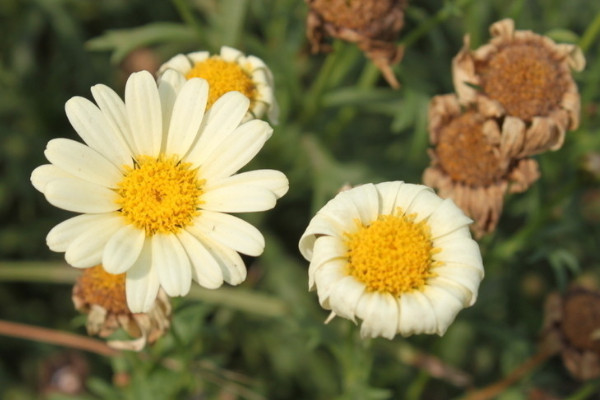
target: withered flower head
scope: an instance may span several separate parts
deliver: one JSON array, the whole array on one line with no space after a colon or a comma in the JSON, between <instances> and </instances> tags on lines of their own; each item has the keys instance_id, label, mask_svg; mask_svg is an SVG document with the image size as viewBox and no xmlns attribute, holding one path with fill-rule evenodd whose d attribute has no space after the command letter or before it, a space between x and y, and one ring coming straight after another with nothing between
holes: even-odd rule
<instances>
[{"instance_id":1,"label":"withered flower head","mask_svg":"<svg viewBox=\"0 0 600 400\"><path fill-rule=\"evenodd\" d=\"M307 20L307 35L314 53L331 50L324 40L327 36L344 40L356 44L375 64L392 87L397 88L399 84L391 69L392 65L400 61L403 55L403 48L394 43L404 23L404 9L406 5L406 0L306 0L310 8Z\"/></svg>"},{"instance_id":2,"label":"withered flower head","mask_svg":"<svg viewBox=\"0 0 600 400\"><path fill-rule=\"evenodd\" d=\"M580 101L577 87L572 77L571 70L581 71L585 65L585 59L580 49L574 45L566 44L557 44L547 37L528 31L514 30L514 22L510 19L505 19L493 24L490 28L492 38L489 43L471 52L469 36L465 36L463 48L453 60L453 78L455 89L462 104L478 103L481 111L485 115L498 117L505 116L516 120L510 135L514 136L513 142L518 143L520 157L546 151L561 148L566 130L576 129L579 123Z\"/></svg>"},{"instance_id":3,"label":"withered flower head","mask_svg":"<svg viewBox=\"0 0 600 400\"><path fill-rule=\"evenodd\" d=\"M560 349L564 365L575 378L582 380L594 379L600 377L600 292L582 287L572 287L562 297L556 293L550 295L547 300L544 327L545 337L551 337Z\"/></svg>"},{"instance_id":4,"label":"withered flower head","mask_svg":"<svg viewBox=\"0 0 600 400\"><path fill-rule=\"evenodd\" d=\"M476 236L479 237L494 230L502 213L504 195L508 192L514 193L526 190L539 176L537 164L533 159L516 159L511 157L512 145L504 131L511 128L505 123L501 127L497 119L485 116L474 106L463 110L456 96L452 94L433 97L430 105L429 114L430 141L434 147L428 151L432 160L431 165L425 170L423 178L424 184L437 189L440 196L444 198L452 198L461 209L476 222L471 226Z\"/></svg>"},{"instance_id":5,"label":"withered flower head","mask_svg":"<svg viewBox=\"0 0 600 400\"><path fill-rule=\"evenodd\" d=\"M120 328L124 329L128 334L136 339L128 341L113 340L108 342L109 346L119 349L139 351L145 347L146 343L152 343L162 336L170 327L171 306L169 300L164 291L160 290L152 308L147 313L131 313L127 305L125 290L125 274L111 274L105 271L102 266L98 265L84 270L74 286L72 299L77 310L88 315L86 326L89 335L109 336Z\"/></svg>"}]
</instances>

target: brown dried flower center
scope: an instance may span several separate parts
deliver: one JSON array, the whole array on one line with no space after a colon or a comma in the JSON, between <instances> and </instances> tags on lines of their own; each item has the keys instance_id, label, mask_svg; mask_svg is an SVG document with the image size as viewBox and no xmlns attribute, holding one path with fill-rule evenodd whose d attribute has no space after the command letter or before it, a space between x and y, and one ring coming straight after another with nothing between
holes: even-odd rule
<instances>
[{"instance_id":1,"label":"brown dried flower center","mask_svg":"<svg viewBox=\"0 0 600 400\"><path fill-rule=\"evenodd\" d=\"M583 292L573 294L565 299L563 314L562 330L564 335L573 346L580 350L592 350L600 355L600 296L592 293Z\"/></svg>"},{"instance_id":2,"label":"brown dried flower center","mask_svg":"<svg viewBox=\"0 0 600 400\"><path fill-rule=\"evenodd\" d=\"M500 159L493 146L489 144L483 132L483 119L473 111L469 111L454 119L441 130L437 146L435 151L441 166L453 180L473 186L482 186L489 185L502 176L504 171L500 166Z\"/></svg>"},{"instance_id":3,"label":"brown dried flower center","mask_svg":"<svg viewBox=\"0 0 600 400\"><path fill-rule=\"evenodd\" d=\"M542 43L522 43L506 46L495 53L487 63L480 66L481 86L486 95L502 104L508 115L515 116L529 122L535 116L546 116L559 105L567 86L561 66L552 56Z\"/></svg>"},{"instance_id":4,"label":"brown dried flower center","mask_svg":"<svg viewBox=\"0 0 600 400\"><path fill-rule=\"evenodd\" d=\"M101 265L85 269L79 278L78 283L80 290L80 294L86 304L90 306L95 305L101 306L110 313L119 314L130 314L126 301L125 286L125 274L111 274L105 271Z\"/></svg>"},{"instance_id":5,"label":"brown dried flower center","mask_svg":"<svg viewBox=\"0 0 600 400\"><path fill-rule=\"evenodd\" d=\"M369 29L372 24L375 25L389 14L391 10L398 1L394 0L314 0L311 4L311 8L317 11L324 20L338 26L355 30L364 30ZM374 25L371 29L378 29Z\"/></svg>"}]
</instances>

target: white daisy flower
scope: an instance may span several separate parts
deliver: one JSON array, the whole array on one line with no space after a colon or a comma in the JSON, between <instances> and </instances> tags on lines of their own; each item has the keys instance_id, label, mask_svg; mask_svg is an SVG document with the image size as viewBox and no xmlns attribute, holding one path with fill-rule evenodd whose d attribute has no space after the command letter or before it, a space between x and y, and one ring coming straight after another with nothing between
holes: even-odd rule
<instances>
[{"instance_id":1,"label":"white daisy flower","mask_svg":"<svg viewBox=\"0 0 600 400\"><path fill-rule=\"evenodd\" d=\"M288 181L283 173L271 169L236 173L258 153L272 132L271 126L257 119L240 125L250 101L237 91L223 96L205 113L209 85L202 79L185 79L174 71L167 72L157 85L150 73L144 71L130 75L126 85L124 102L114 91L103 85L92 86L92 94L98 106L83 97L75 97L66 102L66 114L73 127L86 144L67 139L53 139L48 143L45 154L50 163L36 168L31 175L32 183L54 206L81 214L59 224L48 233L47 242L51 250L65 253L66 262L77 268L88 268L101 263L109 274L126 273L127 304L132 312L146 312L152 306L161 286L169 296L182 296L188 293L192 279L207 288L218 288L224 281L233 285L241 283L246 277L245 266L238 252L252 256L262 254L265 240L258 230L246 222L227 213L264 211L273 208L277 199L288 191Z\"/></svg>"},{"instance_id":2,"label":"white daisy flower","mask_svg":"<svg viewBox=\"0 0 600 400\"><path fill-rule=\"evenodd\" d=\"M254 118L262 118L266 113L271 122L276 124L278 117L278 108L274 96L274 81L271 71L262 60L252 55L246 57L241 51L223 45L219 55L212 55L207 51L202 51L185 54L179 54L171 58L158 69L159 76L169 69L177 70L188 79L196 77L207 80L210 86L208 103L207 107L210 108L214 102L224 94L231 91L238 91L250 98L250 107L244 121Z\"/></svg>"},{"instance_id":3,"label":"white daisy flower","mask_svg":"<svg viewBox=\"0 0 600 400\"><path fill-rule=\"evenodd\" d=\"M470 235L468 225L472 222L450 199L442 200L429 187L399 182L386 182L378 184L366 184L340 193L323 207L310 222L299 243L300 252L309 262L309 290L317 290L321 306L332 311L332 316L339 316L355 321L357 317L362 320L361 337L383 337L391 339L398 333L404 336L422 333L443 335L459 311L475 303L479 285L484 273L479 247Z\"/></svg>"}]
</instances>

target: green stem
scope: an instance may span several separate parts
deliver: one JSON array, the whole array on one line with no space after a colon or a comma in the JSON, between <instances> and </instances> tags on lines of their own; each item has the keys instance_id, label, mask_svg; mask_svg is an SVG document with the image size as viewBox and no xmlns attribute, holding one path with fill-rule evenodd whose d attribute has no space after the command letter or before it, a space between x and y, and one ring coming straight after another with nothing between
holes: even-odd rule
<instances>
[{"instance_id":1,"label":"green stem","mask_svg":"<svg viewBox=\"0 0 600 400\"><path fill-rule=\"evenodd\" d=\"M600 386L600 379L595 381L589 382L585 385L579 390L572 395L564 400L585 400L589 398L598 391L598 387Z\"/></svg>"},{"instance_id":2,"label":"green stem","mask_svg":"<svg viewBox=\"0 0 600 400\"><path fill-rule=\"evenodd\" d=\"M201 25L197 19L194 15L191 9L187 0L172 0L174 5L178 12L181 18L184 22L195 30L199 37L203 37L203 33L200 27Z\"/></svg>"},{"instance_id":3,"label":"green stem","mask_svg":"<svg viewBox=\"0 0 600 400\"><path fill-rule=\"evenodd\" d=\"M579 43L579 46L583 52L586 52L592 44L596 42L596 37L600 32L600 11L591 23L586 30L583 35Z\"/></svg>"},{"instance_id":4,"label":"green stem","mask_svg":"<svg viewBox=\"0 0 600 400\"><path fill-rule=\"evenodd\" d=\"M73 268L62 262L0 262L0 282L12 282L16 281L25 282L47 283L66 284L73 284L81 271Z\"/></svg>"}]
</instances>

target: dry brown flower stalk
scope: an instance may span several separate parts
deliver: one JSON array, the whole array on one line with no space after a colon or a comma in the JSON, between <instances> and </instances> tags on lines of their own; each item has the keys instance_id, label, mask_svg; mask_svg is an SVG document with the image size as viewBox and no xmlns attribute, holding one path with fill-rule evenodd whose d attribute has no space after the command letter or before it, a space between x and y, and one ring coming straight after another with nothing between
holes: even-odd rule
<instances>
[{"instance_id":1,"label":"dry brown flower stalk","mask_svg":"<svg viewBox=\"0 0 600 400\"><path fill-rule=\"evenodd\" d=\"M390 66L400 62L403 56L403 47L394 43L404 24L404 10L407 0L306 0L309 6L309 11L307 19L307 36L311 45L312 52L315 53L332 50L326 42L326 37L338 38L356 44L374 63L378 67L389 84L394 88L398 88L399 84Z\"/></svg>"}]
</instances>

